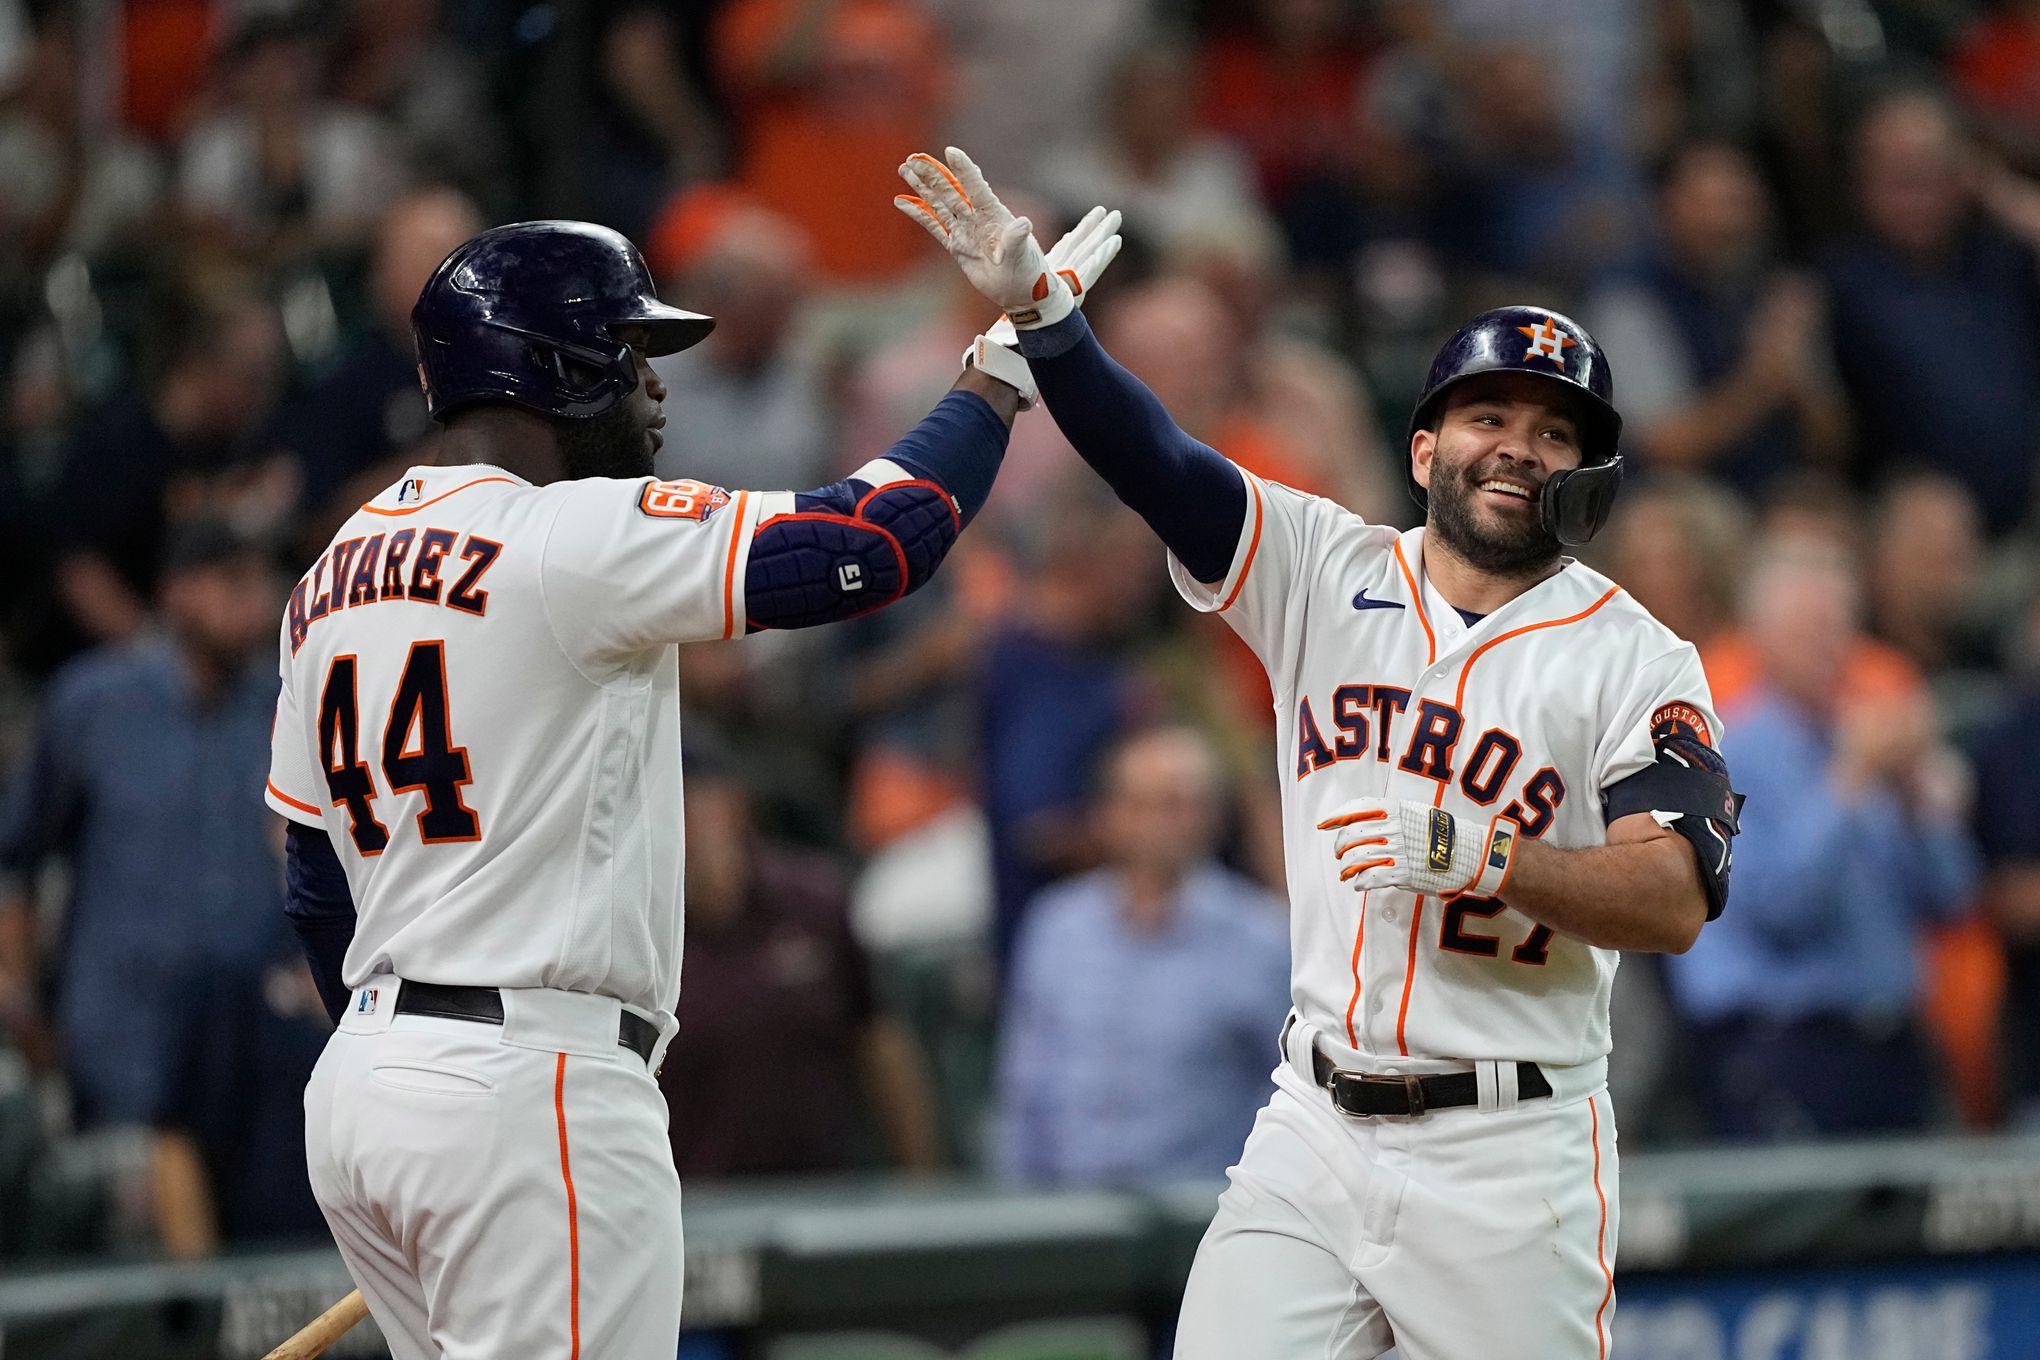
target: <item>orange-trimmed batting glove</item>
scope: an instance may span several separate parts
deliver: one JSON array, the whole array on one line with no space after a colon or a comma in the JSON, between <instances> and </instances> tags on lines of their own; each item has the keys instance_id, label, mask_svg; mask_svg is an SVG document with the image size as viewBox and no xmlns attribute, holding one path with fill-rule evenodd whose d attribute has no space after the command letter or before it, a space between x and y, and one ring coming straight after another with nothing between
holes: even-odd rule
<instances>
[{"instance_id":1,"label":"orange-trimmed batting glove","mask_svg":"<svg viewBox=\"0 0 2040 1360\"><path fill-rule=\"evenodd\" d=\"M1358 890L1398 888L1425 895L1501 897L1521 829L1515 821L1498 814L1485 828L1419 801L1361 797L1342 806L1333 816L1319 823L1317 829L1335 832L1333 853L1340 866L1339 878Z\"/></svg>"},{"instance_id":2,"label":"orange-trimmed batting glove","mask_svg":"<svg viewBox=\"0 0 2040 1360\"><path fill-rule=\"evenodd\" d=\"M1121 250L1120 213L1097 206L1047 251L1048 268L1070 286L1077 307L1081 308L1092 285ZM1017 330L1009 317L1003 315L986 332L975 337L962 356L962 362L1014 387L1019 395L1019 410L1026 411L1035 405L1039 395L1030 369L1017 350Z\"/></svg>"},{"instance_id":3,"label":"orange-trimmed batting glove","mask_svg":"<svg viewBox=\"0 0 2040 1360\"><path fill-rule=\"evenodd\" d=\"M1049 325L1066 317L1078 304L1069 281L1054 270L1033 235L1029 219L1015 217L991 189L977 165L961 150L951 146L945 153L947 164L918 152L901 165L899 173L914 192L894 198L895 207L919 223L947 249L979 292L1005 312L1016 327L1026 329Z\"/></svg>"}]
</instances>

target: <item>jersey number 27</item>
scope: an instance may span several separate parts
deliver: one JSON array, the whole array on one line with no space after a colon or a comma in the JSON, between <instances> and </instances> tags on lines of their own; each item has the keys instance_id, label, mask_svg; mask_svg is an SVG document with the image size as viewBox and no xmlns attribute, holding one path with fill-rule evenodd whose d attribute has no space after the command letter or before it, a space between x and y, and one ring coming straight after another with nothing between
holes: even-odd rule
<instances>
[{"instance_id":1,"label":"jersey number 27","mask_svg":"<svg viewBox=\"0 0 2040 1360\"><path fill-rule=\"evenodd\" d=\"M414 642L391 701L382 735L380 761L383 778L393 795L421 790L426 800L416 819L421 839L428 844L476 841L481 835L477 816L461 799L460 788L472 781L466 748L452 745L443 640ZM379 790L369 766L361 760L357 657L349 653L332 659L320 698L319 731L321 758L332 803L346 806L353 845L365 858L379 855L389 844L390 833L372 811Z\"/></svg>"}]
</instances>

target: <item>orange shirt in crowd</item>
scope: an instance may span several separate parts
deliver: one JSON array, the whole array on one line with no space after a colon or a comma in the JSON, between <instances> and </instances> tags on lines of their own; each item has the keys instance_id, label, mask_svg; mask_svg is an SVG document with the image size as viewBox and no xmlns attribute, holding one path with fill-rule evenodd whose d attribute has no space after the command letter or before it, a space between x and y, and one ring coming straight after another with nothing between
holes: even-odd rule
<instances>
[{"instance_id":1,"label":"orange shirt in crowd","mask_svg":"<svg viewBox=\"0 0 2040 1360\"><path fill-rule=\"evenodd\" d=\"M948 58L937 30L916 8L896 0L737 0L718 19L712 41L718 76L732 98L739 141L738 178L759 201L802 225L815 243L820 270L837 281L880 284L930 259L926 234L890 205L894 192L903 192L895 170L913 150L941 151L929 143L946 95ZM824 12L807 55L784 50L807 13Z\"/></svg>"},{"instance_id":2,"label":"orange shirt in crowd","mask_svg":"<svg viewBox=\"0 0 2040 1360\"><path fill-rule=\"evenodd\" d=\"M1990 112L2029 118L2040 117L2040 20L2016 13L2003 13L1981 20L1966 35L1950 59L1950 76L1976 105Z\"/></svg>"},{"instance_id":3,"label":"orange shirt in crowd","mask_svg":"<svg viewBox=\"0 0 2040 1360\"><path fill-rule=\"evenodd\" d=\"M1895 648L1873 639L1863 638L1849 659L1841 687L1853 697L1871 699L1891 697L1917 690L1925 682L1914 664ZM1757 684L1759 669L1754 650L1746 636L1732 629L1718 635L1698 648L1717 712L1726 713Z\"/></svg>"}]
</instances>

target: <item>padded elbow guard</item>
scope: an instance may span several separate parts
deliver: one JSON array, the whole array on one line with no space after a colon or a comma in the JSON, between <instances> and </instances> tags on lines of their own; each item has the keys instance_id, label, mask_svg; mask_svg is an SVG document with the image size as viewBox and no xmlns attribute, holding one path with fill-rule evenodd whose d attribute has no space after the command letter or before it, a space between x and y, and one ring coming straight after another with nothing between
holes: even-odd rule
<instances>
[{"instance_id":1,"label":"padded elbow guard","mask_svg":"<svg viewBox=\"0 0 2040 1360\"><path fill-rule=\"evenodd\" d=\"M746 613L749 628L799 628L851 618L882 607L913 591L930 578L961 530L960 514L953 500L941 487L929 481L900 481L873 488L858 480L795 496L795 510L766 518L754 532L746 576Z\"/></svg>"}]
</instances>

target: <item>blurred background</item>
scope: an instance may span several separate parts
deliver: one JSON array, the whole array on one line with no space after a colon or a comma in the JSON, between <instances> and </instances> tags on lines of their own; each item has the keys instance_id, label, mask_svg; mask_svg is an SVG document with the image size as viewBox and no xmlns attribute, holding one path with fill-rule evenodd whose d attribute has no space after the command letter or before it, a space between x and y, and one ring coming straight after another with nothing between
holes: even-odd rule
<instances>
[{"instance_id":1,"label":"blurred background","mask_svg":"<svg viewBox=\"0 0 2040 1360\"><path fill-rule=\"evenodd\" d=\"M1402 525L1406 420L1433 348L1473 311L1528 300L1577 316L1610 351L1633 477L1590 559L1702 651L1749 811L1729 911L1686 957L1630 957L1619 974L1613 1082L1625 1139L1620 1354L1673 1360L2040 1357L2040 0L74 0L0 0L0 1295L0 1354L16 1357L259 1355L348 1288L304 1182L299 1095L328 1027L280 912L279 826L262 805L281 594L351 509L431 449L406 314L433 265L481 226L544 215L601 220L641 242L666 298L720 319L711 343L659 365L673 396L660 474L763 489L824 484L880 452L947 388L987 309L890 201L904 154L962 144L1047 241L1093 202L1123 209L1128 250L1088 308L1100 335L1192 432L1255 471ZM926 592L852 625L684 649L689 935L680 1034L663 1075L688 1202L687 1357L1131 1360L1165 1352L1177 1289L1219 1184L1266 1092L1288 985L1271 700L1257 664L1221 625L1174 602L1159 547L1037 413L1022 418L991 505ZM335 1354L380 1354L367 1327Z\"/></svg>"}]
</instances>

